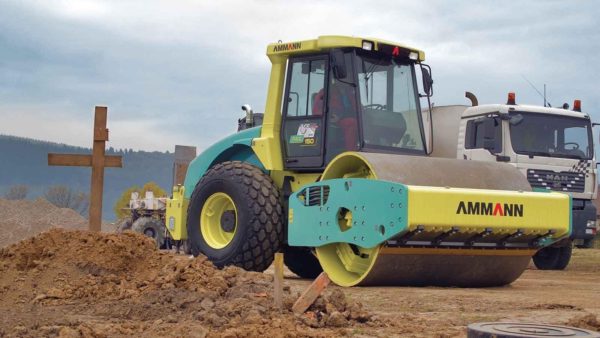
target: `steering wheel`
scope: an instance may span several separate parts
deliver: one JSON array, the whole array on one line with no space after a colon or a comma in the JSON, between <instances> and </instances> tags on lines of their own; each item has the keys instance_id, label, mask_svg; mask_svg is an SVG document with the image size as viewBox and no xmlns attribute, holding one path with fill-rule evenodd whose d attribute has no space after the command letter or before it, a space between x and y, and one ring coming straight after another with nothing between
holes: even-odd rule
<instances>
[{"instance_id":1,"label":"steering wheel","mask_svg":"<svg viewBox=\"0 0 600 338\"><path fill-rule=\"evenodd\" d=\"M578 150L580 147L578 143L574 142L565 142L564 144L565 150ZM572 145L575 146L571 149L566 149L567 144L568 145Z\"/></svg>"},{"instance_id":2,"label":"steering wheel","mask_svg":"<svg viewBox=\"0 0 600 338\"><path fill-rule=\"evenodd\" d=\"M385 108L385 106L381 104L369 104L362 107L365 108L369 108L377 110L384 110Z\"/></svg>"}]
</instances>

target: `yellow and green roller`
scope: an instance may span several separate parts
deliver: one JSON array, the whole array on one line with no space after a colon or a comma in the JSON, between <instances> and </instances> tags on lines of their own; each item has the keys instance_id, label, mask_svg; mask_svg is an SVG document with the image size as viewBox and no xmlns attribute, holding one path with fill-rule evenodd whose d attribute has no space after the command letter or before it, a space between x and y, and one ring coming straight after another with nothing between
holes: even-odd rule
<instances>
[{"instance_id":1,"label":"yellow and green roller","mask_svg":"<svg viewBox=\"0 0 600 338\"><path fill-rule=\"evenodd\" d=\"M570 235L570 196L558 193L533 192L524 176L510 165L429 157L423 130L429 128L421 112L420 98L428 98L432 95L430 67L425 65L422 51L387 41L355 37L323 36L313 40L271 44L266 48L272 67L264 114L255 114L245 105L246 118L239 121L239 131L217 142L207 149L190 164L184 185L175 187L167 208L167 228L175 240L188 240L195 255L204 254L217 266L236 265L248 270L261 271L270 266L275 252L284 252L286 266L302 277L312 278L324 270L334 282L342 286L379 285L497 286L510 283L519 277L536 251ZM417 84L418 69L424 82Z\"/></svg>"}]
</instances>

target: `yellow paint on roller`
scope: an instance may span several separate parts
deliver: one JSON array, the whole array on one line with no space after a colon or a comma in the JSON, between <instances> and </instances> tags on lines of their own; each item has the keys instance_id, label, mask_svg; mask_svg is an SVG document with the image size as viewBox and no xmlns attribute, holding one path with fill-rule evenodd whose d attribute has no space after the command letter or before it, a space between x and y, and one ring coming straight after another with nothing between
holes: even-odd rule
<instances>
[{"instance_id":1,"label":"yellow paint on roller","mask_svg":"<svg viewBox=\"0 0 600 338\"><path fill-rule=\"evenodd\" d=\"M409 203L408 214L409 229L413 229L420 225L426 229L435 227L439 230L448 230L453 226L468 227L471 231L480 232L487 228L493 228L494 233L513 233L519 229L525 234L544 234L551 230L555 231L553 236L557 238L565 236L569 232L570 212L568 195L559 193L541 193L472 189L408 186L408 199Z\"/></svg>"}]
</instances>

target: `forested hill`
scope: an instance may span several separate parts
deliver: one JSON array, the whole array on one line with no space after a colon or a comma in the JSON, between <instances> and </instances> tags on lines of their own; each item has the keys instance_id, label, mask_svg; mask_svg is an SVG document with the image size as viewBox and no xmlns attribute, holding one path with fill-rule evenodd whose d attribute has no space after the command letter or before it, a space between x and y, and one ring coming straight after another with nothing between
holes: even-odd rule
<instances>
[{"instance_id":1,"label":"forested hill","mask_svg":"<svg viewBox=\"0 0 600 338\"><path fill-rule=\"evenodd\" d=\"M89 193L91 168L65 167L51 167L47 165L47 154L51 152L58 153L75 153L90 154L92 149L19 137L0 135L0 198L11 186L24 184L29 187L28 199L43 195L47 188L54 185L65 185L76 191ZM103 205L103 218L107 220L114 220L113 205L124 190L134 185L141 186L147 182L154 181L167 191L171 190L173 158L173 153L134 151L130 149L117 150L110 148L105 152L109 155L123 155L123 168L106 168L105 175Z\"/></svg>"}]
</instances>

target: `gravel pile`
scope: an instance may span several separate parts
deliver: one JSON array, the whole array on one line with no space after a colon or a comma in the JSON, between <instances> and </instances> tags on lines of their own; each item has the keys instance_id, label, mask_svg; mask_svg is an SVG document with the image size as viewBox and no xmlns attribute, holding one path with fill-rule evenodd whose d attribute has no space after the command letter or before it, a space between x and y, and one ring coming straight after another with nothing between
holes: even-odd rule
<instances>
[{"instance_id":1,"label":"gravel pile","mask_svg":"<svg viewBox=\"0 0 600 338\"><path fill-rule=\"evenodd\" d=\"M84 229L87 223L86 219L73 210L65 208L59 208L42 198L35 200L12 200L0 199L0 241L0 248L38 234L43 231L56 227L71 229Z\"/></svg>"}]
</instances>

